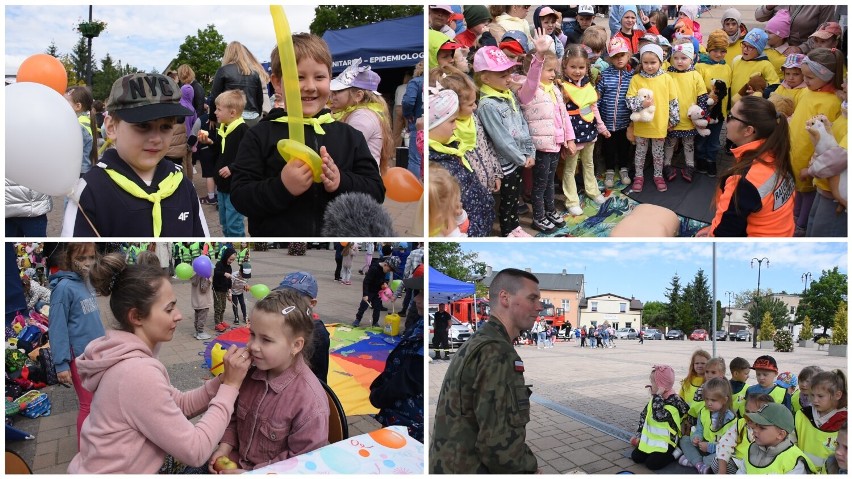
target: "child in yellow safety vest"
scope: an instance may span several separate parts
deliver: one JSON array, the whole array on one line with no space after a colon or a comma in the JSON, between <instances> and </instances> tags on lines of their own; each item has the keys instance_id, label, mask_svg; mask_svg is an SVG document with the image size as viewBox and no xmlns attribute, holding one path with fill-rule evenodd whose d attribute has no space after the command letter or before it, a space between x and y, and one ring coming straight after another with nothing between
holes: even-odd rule
<instances>
[{"instance_id":1,"label":"child in yellow safety vest","mask_svg":"<svg viewBox=\"0 0 852 479\"><path fill-rule=\"evenodd\" d=\"M775 380L778 373L777 363L773 357L768 355L762 355L756 359L751 368L755 370L758 384L749 387L746 392L747 398L753 394L770 394L775 402L783 405L792 411L791 402L791 397L786 388L776 385Z\"/></svg>"},{"instance_id":2,"label":"child in yellow safety vest","mask_svg":"<svg viewBox=\"0 0 852 479\"><path fill-rule=\"evenodd\" d=\"M718 474L735 474L738 470L742 470L744 466L744 459L747 455L753 438L747 426L748 421L744 414L758 411L763 405L774 402L771 396L764 394L757 394L750 397L744 402L743 415L738 418L735 426L728 429L719 439L716 446L715 466L713 470Z\"/></svg>"},{"instance_id":3,"label":"child in yellow safety vest","mask_svg":"<svg viewBox=\"0 0 852 479\"><path fill-rule=\"evenodd\" d=\"M835 453L836 443L838 432L843 424L847 421L847 410L846 375L840 370L820 372L811 379L811 388L810 395L813 405L797 412L795 416L795 424L797 444L814 466L817 473L824 473L825 461Z\"/></svg>"},{"instance_id":4,"label":"child in yellow safety vest","mask_svg":"<svg viewBox=\"0 0 852 479\"><path fill-rule=\"evenodd\" d=\"M635 436L631 439L631 443L635 448L630 456L635 462L643 464L651 470L659 470L675 461L674 453L680 436L679 429L681 418L688 412L688 404L674 392L674 370L669 365L653 365L650 377L650 384L646 386L651 394L651 398L640 417L640 423Z\"/></svg>"},{"instance_id":5,"label":"child in yellow safety vest","mask_svg":"<svg viewBox=\"0 0 852 479\"><path fill-rule=\"evenodd\" d=\"M792 395L791 400L792 410L794 414L803 409L808 408L812 405L810 397L811 383L811 379L817 374L823 371L821 367L814 365L803 368L799 373L798 378L799 387Z\"/></svg>"},{"instance_id":6,"label":"child in yellow safety vest","mask_svg":"<svg viewBox=\"0 0 852 479\"><path fill-rule=\"evenodd\" d=\"M703 398L705 404L698 413L698 420L695 430L691 436L683 436L678 443L683 453L678 462L685 467L695 467L700 474L706 474L711 468L716 472L718 468L715 455L717 443L727 430L736 424L736 415L732 408L732 396L730 384L724 377L714 377L706 382L703 386Z\"/></svg>"},{"instance_id":7,"label":"child in yellow safety vest","mask_svg":"<svg viewBox=\"0 0 852 479\"><path fill-rule=\"evenodd\" d=\"M729 365L731 376L730 382L732 390L732 394L733 408L738 417L744 417L745 410L746 392L747 391L746 382L749 378L750 370L750 365L747 360L741 357L737 357L732 359Z\"/></svg>"},{"instance_id":8,"label":"child in yellow safety vest","mask_svg":"<svg viewBox=\"0 0 852 479\"><path fill-rule=\"evenodd\" d=\"M749 421L748 426L753 436L753 440L744 459L744 466L746 474L805 474L815 472L813 465L805 454L793 442L793 435L795 428L792 414L786 406L775 403L769 403L760 408L757 412L745 414Z\"/></svg>"}]
</instances>

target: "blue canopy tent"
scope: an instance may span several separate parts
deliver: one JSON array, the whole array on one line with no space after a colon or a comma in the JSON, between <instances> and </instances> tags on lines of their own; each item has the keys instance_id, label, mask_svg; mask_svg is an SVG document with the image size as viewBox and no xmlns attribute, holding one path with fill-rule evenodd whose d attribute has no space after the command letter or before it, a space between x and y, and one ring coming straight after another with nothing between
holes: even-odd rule
<instances>
[{"instance_id":1,"label":"blue canopy tent","mask_svg":"<svg viewBox=\"0 0 852 479\"><path fill-rule=\"evenodd\" d=\"M435 304L452 302L465 297L470 296L475 294L475 285L473 284L458 280L448 276L429 266L429 304Z\"/></svg>"},{"instance_id":2,"label":"blue canopy tent","mask_svg":"<svg viewBox=\"0 0 852 479\"><path fill-rule=\"evenodd\" d=\"M424 18L423 15L392 19L361 26L340 30L328 30L322 36L329 46L333 60L332 71L336 75L351 64L353 59L361 58L362 64L369 65L375 70L379 69L412 67L424 58Z\"/></svg>"}]
</instances>

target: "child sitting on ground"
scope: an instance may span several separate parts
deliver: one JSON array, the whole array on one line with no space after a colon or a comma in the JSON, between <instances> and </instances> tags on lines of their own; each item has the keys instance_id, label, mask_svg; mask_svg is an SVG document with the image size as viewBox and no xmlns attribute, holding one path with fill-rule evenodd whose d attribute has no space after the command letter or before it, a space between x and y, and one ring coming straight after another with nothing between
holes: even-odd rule
<instances>
[{"instance_id":1,"label":"child sitting on ground","mask_svg":"<svg viewBox=\"0 0 852 479\"><path fill-rule=\"evenodd\" d=\"M328 444L329 405L325 389L311 371L305 358L310 356L313 327L309 302L296 291L286 289L274 291L256 304L251 314L250 334L247 349L253 364L241 386L234 414L217 448L210 457L208 468L211 473L215 473L214 464L219 457L226 456L239 465L239 472L255 469L312 451ZM240 412L249 411L244 417Z\"/></svg>"},{"instance_id":2,"label":"child sitting on ground","mask_svg":"<svg viewBox=\"0 0 852 479\"><path fill-rule=\"evenodd\" d=\"M744 414L758 411L763 405L774 402L771 396L764 394L759 394L749 397L744 403L743 416L737 419L736 427L729 428L723 436L717 441L715 464L712 469L718 474L734 474L738 471L744 471L743 462L747 456L752 436L747 426L748 420Z\"/></svg>"},{"instance_id":3,"label":"child sitting on ground","mask_svg":"<svg viewBox=\"0 0 852 479\"><path fill-rule=\"evenodd\" d=\"M729 368L731 372L731 377L730 382L732 390L733 410L737 413L738 417L743 417L745 412L746 386L746 381L748 381L750 372L750 366L747 360L741 357L737 357L730 361Z\"/></svg>"},{"instance_id":4,"label":"child sitting on ground","mask_svg":"<svg viewBox=\"0 0 852 479\"><path fill-rule=\"evenodd\" d=\"M692 354L690 362L689 371L686 377L682 380L679 395L689 406L688 411L693 418L697 418L697 413L701 406L701 388L705 379L705 372L706 364L711 358L709 353L699 348ZM688 431L693 421L684 421L684 431ZM685 414L684 419L688 418Z\"/></svg>"},{"instance_id":5,"label":"child sitting on ground","mask_svg":"<svg viewBox=\"0 0 852 479\"><path fill-rule=\"evenodd\" d=\"M763 355L756 359L751 368L755 370L758 384L749 387L746 393L747 397L753 394L769 394L776 403L783 405L792 411L790 396L786 389L775 384L775 379L778 373L777 363L773 357L768 355Z\"/></svg>"},{"instance_id":6,"label":"child sitting on ground","mask_svg":"<svg viewBox=\"0 0 852 479\"><path fill-rule=\"evenodd\" d=\"M732 408L732 397L730 383L723 377L715 377L705 382L703 389L704 406L699 412L695 430L691 436L683 436L678 443L683 453L679 460L680 465L687 467L695 467L699 474L706 474L713 467L715 473L718 469L715 457L716 447L719 440L736 422L736 415Z\"/></svg>"},{"instance_id":7,"label":"child sitting on ground","mask_svg":"<svg viewBox=\"0 0 852 479\"><path fill-rule=\"evenodd\" d=\"M848 448L848 421L845 421L838 432L836 443L836 447L834 455L827 460L825 466L825 472L828 474L848 474L847 454Z\"/></svg>"},{"instance_id":8,"label":"child sitting on ground","mask_svg":"<svg viewBox=\"0 0 852 479\"><path fill-rule=\"evenodd\" d=\"M183 175L181 168L171 161L162 161L168 149L173 129L179 127L176 119L192 115L193 111L180 104L181 93L176 83L166 76L150 73L134 73L120 78L113 83L107 104L109 115L105 122L106 136L114 142L116 148L106 151L100 162L81 178L64 216L61 236L188 237L209 236L207 224L192 182ZM156 145L153 150L146 146L149 142Z\"/></svg>"},{"instance_id":9,"label":"child sitting on ground","mask_svg":"<svg viewBox=\"0 0 852 479\"><path fill-rule=\"evenodd\" d=\"M817 374L811 379L810 392L814 404L809 408L805 408L797 412L795 416L796 444L803 451L815 468L814 473L825 473L825 461L833 455L836 445L836 441L841 425L847 421L847 405L846 376L840 369L832 371L824 371Z\"/></svg>"},{"instance_id":10,"label":"child sitting on ground","mask_svg":"<svg viewBox=\"0 0 852 479\"><path fill-rule=\"evenodd\" d=\"M317 153L322 160L320 181L315 183L312 169L306 162L293 160L285 163L277 148L278 140L289 138L288 113L281 109L274 109L246 134L232 168L232 182L231 199L237 211L248 217L249 232L250 236L320 236L327 204L340 194L352 192L366 193L380 203L384 201L385 190L376 161L371 154L363 134L347 124L334 121L326 107L329 96L332 58L327 45L320 37L310 34L296 34L292 36L298 68L303 118L293 119L304 127L305 143ZM277 94L282 92L282 72L279 53L276 46L271 55L271 80Z\"/></svg>"},{"instance_id":11,"label":"child sitting on ground","mask_svg":"<svg viewBox=\"0 0 852 479\"><path fill-rule=\"evenodd\" d=\"M779 373L775 380L775 384L782 387L786 389L788 394L791 396L791 404L792 402L792 397L797 390L798 382L798 377L794 374L788 371L786 372Z\"/></svg>"},{"instance_id":12,"label":"child sitting on ground","mask_svg":"<svg viewBox=\"0 0 852 479\"><path fill-rule=\"evenodd\" d=\"M651 398L640 417L640 421L637 433L631 440L631 444L635 447L631 455L634 462L643 464L651 470L658 470L675 461L674 453L680 435L678 428L681 422L681 418L688 413L688 405L673 391L674 381L674 370L669 365L654 365L650 375L650 384L646 386L651 394Z\"/></svg>"},{"instance_id":13,"label":"child sitting on ground","mask_svg":"<svg viewBox=\"0 0 852 479\"><path fill-rule=\"evenodd\" d=\"M810 396L811 384L811 379L818 373L823 372L822 368L814 365L803 368L798 375L799 388L795 391L791 397L791 403L794 415L799 411L803 409L810 408L812 404Z\"/></svg>"},{"instance_id":14,"label":"child sitting on ground","mask_svg":"<svg viewBox=\"0 0 852 479\"><path fill-rule=\"evenodd\" d=\"M754 438L753 443L748 449L747 455L744 460L745 474L805 474L815 472L804 453L793 443L794 423L790 409L778 403L769 403L760 408L757 412L745 413L749 421L748 426L751 430Z\"/></svg>"}]
</instances>

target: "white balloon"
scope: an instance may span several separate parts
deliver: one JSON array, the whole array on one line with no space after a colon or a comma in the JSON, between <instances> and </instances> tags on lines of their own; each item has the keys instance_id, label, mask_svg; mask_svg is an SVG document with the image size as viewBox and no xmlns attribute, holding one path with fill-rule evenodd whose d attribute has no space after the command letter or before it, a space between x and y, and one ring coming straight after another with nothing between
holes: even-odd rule
<instances>
[{"instance_id":1,"label":"white balloon","mask_svg":"<svg viewBox=\"0 0 852 479\"><path fill-rule=\"evenodd\" d=\"M23 82L5 87L6 122L5 127L5 176L13 181L36 191L53 196L62 196L71 192L78 181L81 169L83 146L81 128L75 113L66 99L53 89L39 83Z\"/></svg>"}]
</instances>

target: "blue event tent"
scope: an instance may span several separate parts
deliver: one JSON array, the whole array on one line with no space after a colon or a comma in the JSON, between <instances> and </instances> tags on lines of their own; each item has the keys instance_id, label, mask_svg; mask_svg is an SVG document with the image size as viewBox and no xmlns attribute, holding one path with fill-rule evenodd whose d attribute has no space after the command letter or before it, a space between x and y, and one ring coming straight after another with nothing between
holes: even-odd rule
<instances>
[{"instance_id":1,"label":"blue event tent","mask_svg":"<svg viewBox=\"0 0 852 479\"><path fill-rule=\"evenodd\" d=\"M429 304L435 304L451 302L474 294L475 288L474 284L458 280L448 276L429 266Z\"/></svg>"},{"instance_id":2,"label":"blue event tent","mask_svg":"<svg viewBox=\"0 0 852 479\"><path fill-rule=\"evenodd\" d=\"M332 70L336 75L350 65L353 59L360 58L363 64L370 65L372 69L411 67L424 59L424 15L413 16L387 20L371 24L340 30L328 30L322 36L329 46L333 60Z\"/></svg>"}]
</instances>

